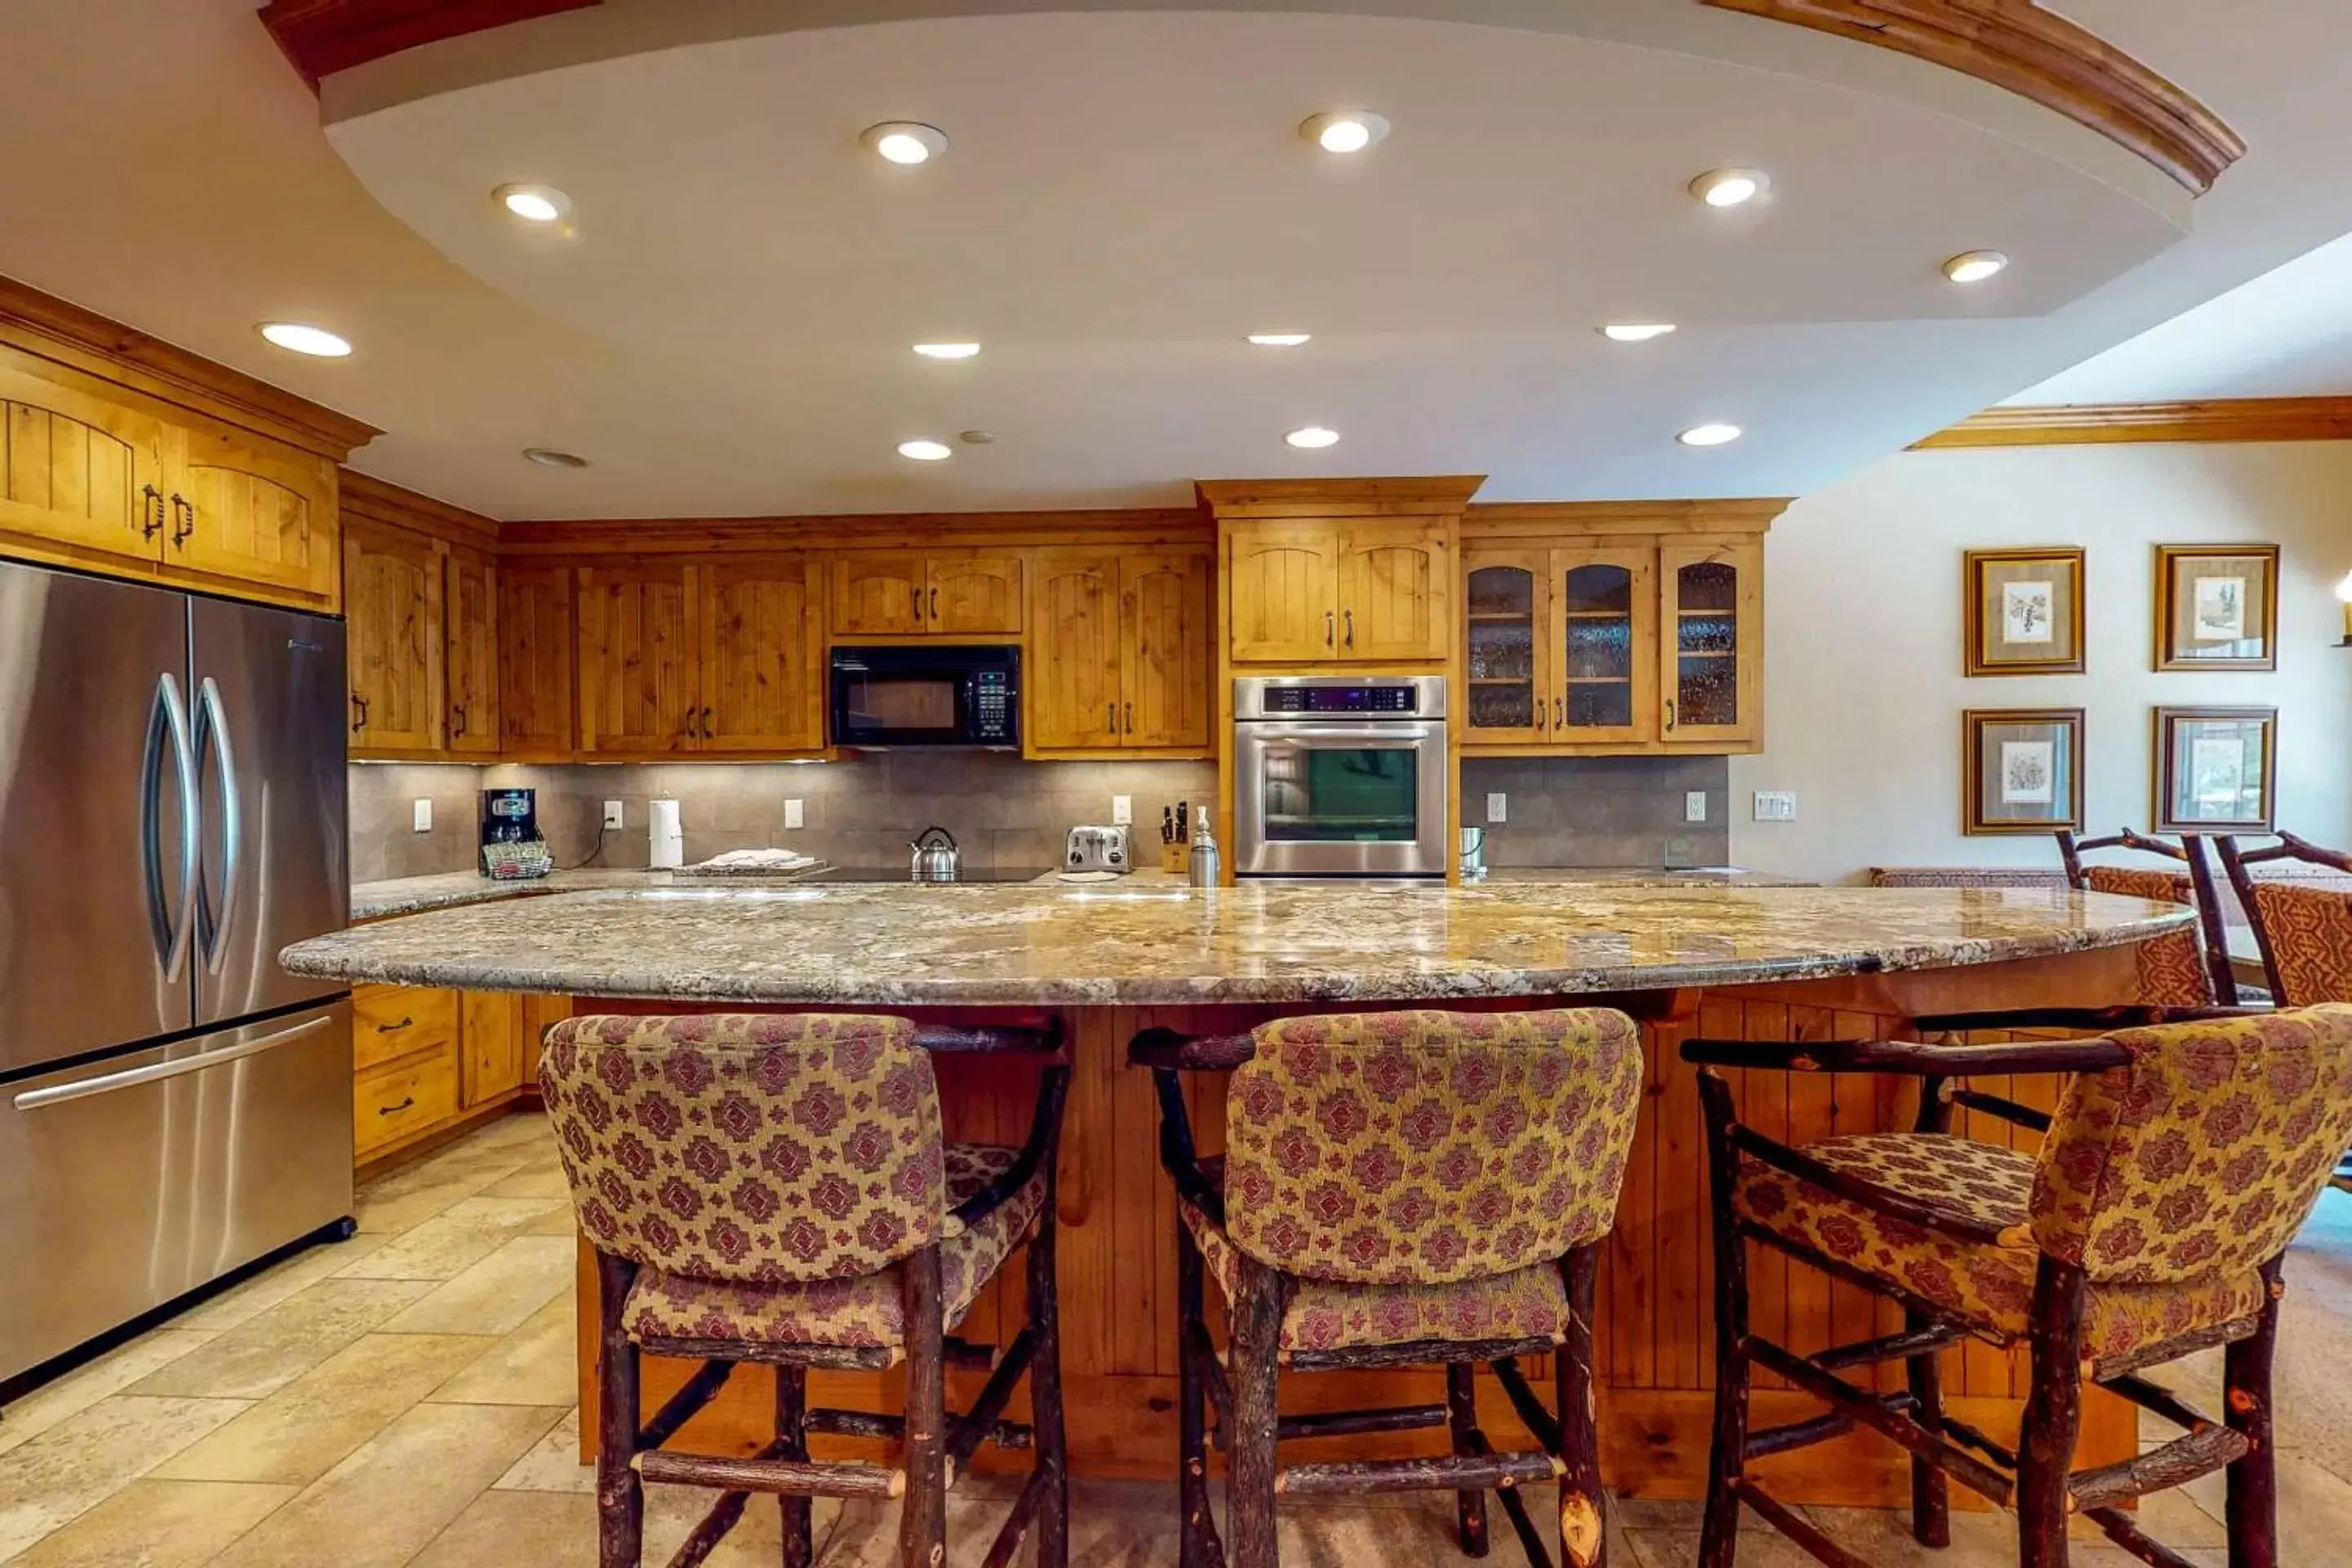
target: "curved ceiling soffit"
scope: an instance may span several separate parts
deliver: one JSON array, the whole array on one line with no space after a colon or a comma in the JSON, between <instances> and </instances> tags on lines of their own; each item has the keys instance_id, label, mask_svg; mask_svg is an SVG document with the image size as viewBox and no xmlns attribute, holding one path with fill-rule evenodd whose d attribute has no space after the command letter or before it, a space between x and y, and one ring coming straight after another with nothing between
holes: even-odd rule
<instances>
[{"instance_id":1,"label":"curved ceiling soffit","mask_svg":"<svg viewBox=\"0 0 2352 1568\"><path fill-rule=\"evenodd\" d=\"M2152 164L2194 195L2201 195L2248 150L2243 140L2213 111L2171 81L2073 22L2027 0L1699 0L1705 5L1804 26L1902 53L1971 76L2030 100L2100 133Z\"/></svg>"},{"instance_id":2,"label":"curved ceiling soffit","mask_svg":"<svg viewBox=\"0 0 2352 1568\"><path fill-rule=\"evenodd\" d=\"M2158 72L2033 0L1696 0L1699 6L1781 22L1892 51L1987 83L2063 116L2137 157L2197 196L2247 152L2245 142L2209 107ZM289 58L315 87L322 78L424 47L521 24L603 10L606 0L270 0L259 16ZM936 14L938 7L917 0L872 6L839 1L793 8L798 26ZM1307 6L1443 20L1461 20L1460 8L1423 0L1340 0ZM960 14L1034 10L1036 0L982 0L951 8ZM1118 8L1186 10L1196 0L1116 0Z\"/></svg>"}]
</instances>

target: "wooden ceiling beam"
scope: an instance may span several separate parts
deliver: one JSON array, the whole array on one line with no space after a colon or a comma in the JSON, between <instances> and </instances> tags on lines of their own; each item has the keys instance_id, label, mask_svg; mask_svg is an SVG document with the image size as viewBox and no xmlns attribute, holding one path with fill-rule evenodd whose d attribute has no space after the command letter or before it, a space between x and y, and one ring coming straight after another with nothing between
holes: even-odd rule
<instances>
[{"instance_id":1,"label":"wooden ceiling beam","mask_svg":"<svg viewBox=\"0 0 2352 1568\"><path fill-rule=\"evenodd\" d=\"M2110 404L1998 406L1916 442L1912 449L2161 442L2276 442L2352 438L2352 396L2334 395Z\"/></svg>"}]
</instances>

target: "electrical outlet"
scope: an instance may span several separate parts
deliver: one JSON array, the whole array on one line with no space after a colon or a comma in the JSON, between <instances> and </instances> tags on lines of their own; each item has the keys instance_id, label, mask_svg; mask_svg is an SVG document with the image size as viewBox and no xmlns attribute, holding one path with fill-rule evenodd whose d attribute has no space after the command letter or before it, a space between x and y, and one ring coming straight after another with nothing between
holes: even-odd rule
<instances>
[{"instance_id":1,"label":"electrical outlet","mask_svg":"<svg viewBox=\"0 0 2352 1568\"><path fill-rule=\"evenodd\" d=\"M1132 796L1116 794L1112 798L1112 825L1130 825L1133 820Z\"/></svg>"},{"instance_id":2,"label":"electrical outlet","mask_svg":"<svg viewBox=\"0 0 2352 1568\"><path fill-rule=\"evenodd\" d=\"M1507 794L1500 792L1493 792L1486 795L1486 817L1487 825L1502 825L1507 821Z\"/></svg>"},{"instance_id":3,"label":"electrical outlet","mask_svg":"<svg viewBox=\"0 0 2352 1568\"><path fill-rule=\"evenodd\" d=\"M1793 822L1796 818L1796 796L1793 791L1757 791L1754 795L1754 820L1760 822Z\"/></svg>"},{"instance_id":4,"label":"electrical outlet","mask_svg":"<svg viewBox=\"0 0 2352 1568\"><path fill-rule=\"evenodd\" d=\"M1690 823L1704 823L1707 818L1707 803L1706 791L1690 791L1685 793L1685 822Z\"/></svg>"},{"instance_id":5,"label":"electrical outlet","mask_svg":"<svg viewBox=\"0 0 2352 1568\"><path fill-rule=\"evenodd\" d=\"M787 798L784 803L784 826L787 830L799 829L804 827L804 811L803 798Z\"/></svg>"},{"instance_id":6,"label":"electrical outlet","mask_svg":"<svg viewBox=\"0 0 2352 1568\"><path fill-rule=\"evenodd\" d=\"M416 798L413 805L413 828L416 833L426 833L431 831L433 824L432 801L428 798Z\"/></svg>"},{"instance_id":7,"label":"electrical outlet","mask_svg":"<svg viewBox=\"0 0 2352 1568\"><path fill-rule=\"evenodd\" d=\"M619 829L625 826L624 813L624 803L616 798L604 801L603 813L603 826L607 829Z\"/></svg>"}]
</instances>

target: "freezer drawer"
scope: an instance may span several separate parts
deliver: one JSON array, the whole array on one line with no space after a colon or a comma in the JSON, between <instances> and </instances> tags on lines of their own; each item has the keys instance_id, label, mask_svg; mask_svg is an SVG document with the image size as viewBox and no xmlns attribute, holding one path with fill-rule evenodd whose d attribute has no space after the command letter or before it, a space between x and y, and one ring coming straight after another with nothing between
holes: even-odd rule
<instances>
[{"instance_id":1,"label":"freezer drawer","mask_svg":"<svg viewBox=\"0 0 2352 1568\"><path fill-rule=\"evenodd\" d=\"M16 1279L39 1286L0 1291L0 1380L6 1379L351 1213L352 1199L350 1004L337 1003L26 1079L0 1088L0 1189L11 1196L0 1209L0 1255Z\"/></svg>"}]
</instances>

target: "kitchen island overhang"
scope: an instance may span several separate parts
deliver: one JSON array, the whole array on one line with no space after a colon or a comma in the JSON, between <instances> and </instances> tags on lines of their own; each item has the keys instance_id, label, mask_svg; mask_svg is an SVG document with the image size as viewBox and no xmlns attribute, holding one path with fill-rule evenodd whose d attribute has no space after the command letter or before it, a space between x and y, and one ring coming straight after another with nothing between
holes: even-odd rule
<instances>
[{"instance_id":1,"label":"kitchen island overhang","mask_svg":"<svg viewBox=\"0 0 2352 1568\"><path fill-rule=\"evenodd\" d=\"M1644 1101L1616 1229L1608 1242L1596 1324L1605 1479L1624 1494L1695 1498L1704 1479L1711 1403L1712 1269L1696 1075L1676 1050L1692 1035L1779 1040L1898 1035L1910 1016L1994 1007L2109 1005L2137 994L2137 948L2191 922L2186 908L2042 889L1632 889L1525 885L1414 893L1328 888L1153 889L850 887L574 894L448 910L377 923L289 949L289 969L358 982L544 993L573 998L574 1011L874 1010L979 1021L1061 1016L1076 1057L1059 1197L1065 1385L1075 1468L1082 1473L1171 1479L1175 1445L1173 1196L1158 1165L1156 1112L1150 1076L1124 1066L1126 1043L1143 1027L1226 1033L1288 1014L1389 1006L1508 1007L1619 1004L1640 1017L1648 1063ZM1909 1126L1916 1103L1894 1082L1780 1072L1732 1074L1743 1121L1793 1142ZM1805 1352L1898 1329L1863 1294L1761 1255L1752 1266L1759 1330ZM1907 1460L1885 1444L1853 1437L1765 1466L1777 1495L1809 1502L1895 1505L1907 1496ZM950 1139L1009 1142L1031 1107L1032 1068L944 1058L937 1064ZM2013 1433L2027 1387L2021 1355L1977 1343L1946 1352L1951 1414L1997 1436ZM712 1451L748 1451L765 1441L773 1409L763 1376L748 1368L690 1430ZM1440 1373L1336 1373L1290 1380L1299 1399L1358 1405L1427 1403L1443 1389ZM2086 1405L2083 1462L2102 1463L2136 1451L2134 1413L2103 1394ZM889 1373L826 1373L812 1395L850 1405L882 1395ZM1803 1394L1767 1388L1755 1400L1759 1427L1818 1415ZM1211 1084L1192 1092L1203 1151L1223 1147L1223 1101ZM976 1302L961 1332L979 1343L999 1339L998 1285ZM2016 1079L1981 1087L2046 1108L2060 1085ZM654 1362L646 1373L648 1405L666 1397L692 1367ZM2030 1136L1965 1112L1958 1130L1992 1142L2030 1143ZM1517 1437L1500 1390L1481 1379L1482 1419ZM594 1352L593 1286L582 1298L583 1373ZM1429 1435L1391 1439L1402 1453Z\"/></svg>"}]
</instances>

